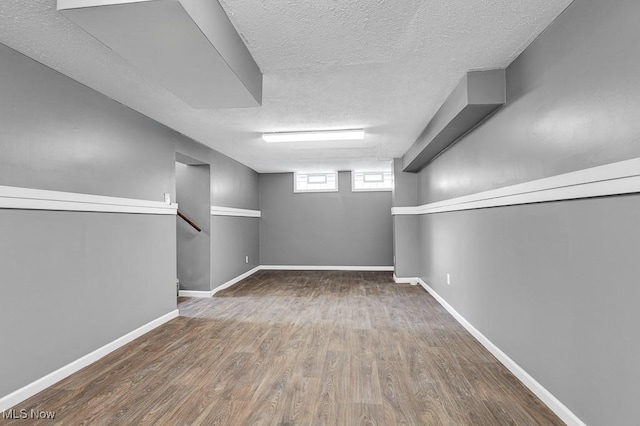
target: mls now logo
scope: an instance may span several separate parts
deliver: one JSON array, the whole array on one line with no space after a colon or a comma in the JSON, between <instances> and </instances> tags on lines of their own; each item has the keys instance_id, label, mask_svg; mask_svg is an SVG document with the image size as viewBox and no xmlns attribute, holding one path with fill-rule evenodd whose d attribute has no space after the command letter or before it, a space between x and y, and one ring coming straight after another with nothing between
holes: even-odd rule
<instances>
[{"instance_id":1,"label":"mls now logo","mask_svg":"<svg viewBox=\"0 0 640 426\"><path fill-rule=\"evenodd\" d=\"M57 412L51 411L40 411L33 409L28 410L24 409L18 410L10 409L2 412L2 419L54 419Z\"/></svg>"}]
</instances>

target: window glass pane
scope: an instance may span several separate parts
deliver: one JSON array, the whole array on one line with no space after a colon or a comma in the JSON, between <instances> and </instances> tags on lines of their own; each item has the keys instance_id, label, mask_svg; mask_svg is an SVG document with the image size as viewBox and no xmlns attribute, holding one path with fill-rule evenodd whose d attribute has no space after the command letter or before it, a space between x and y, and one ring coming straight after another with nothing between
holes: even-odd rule
<instances>
[{"instance_id":1,"label":"window glass pane","mask_svg":"<svg viewBox=\"0 0 640 426\"><path fill-rule=\"evenodd\" d=\"M378 174L369 173L365 173L364 176L364 182L383 182L384 178L382 173Z\"/></svg>"},{"instance_id":2,"label":"window glass pane","mask_svg":"<svg viewBox=\"0 0 640 426\"><path fill-rule=\"evenodd\" d=\"M352 172L352 191L389 191L393 189L393 172Z\"/></svg>"},{"instance_id":3,"label":"window glass pane","mask_svg":"<svg viewBox=\"0 0 640 426\"><path fill-rule=\"evenodd\" d=\"M308 175L308 180L307 178L308 183L314 183L312 184L319 183L326 183L327 181L327 176L325 175Z\"/></svg>"},{"instance_id":4,"label":"window glass pane","mask_svg":"<svg viewBox=\"0 0 640 426\"><path fill-rule=\"evenodd\" d=\"M338 191L338 181L336 172L331 172L329 173L315 173L311 174L305 173L295 173L295 181L294 192L333 192Z\"/></svg>"}]
</instances>

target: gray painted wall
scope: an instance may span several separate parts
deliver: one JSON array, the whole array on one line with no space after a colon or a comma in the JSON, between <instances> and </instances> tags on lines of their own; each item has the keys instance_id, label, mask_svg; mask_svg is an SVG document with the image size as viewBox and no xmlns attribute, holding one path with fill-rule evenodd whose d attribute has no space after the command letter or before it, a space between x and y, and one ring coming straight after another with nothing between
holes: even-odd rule
<instances>
[{"instance_id":1,"label":"gray painted wall","mask_svg":"<svg viewBox=\"0 0 640 426\"><path fill-rule=\"evenodd\" d=\"M0 210L0 301L0 337L3 343L0 353L0 397L10 393L145 324L175 309L176 248L175 217L168 216L44 211ZM157 123L0 44L0 185L16 186L155 200L162 200L165 191L174 195L174 144L178 134Z\"/></svg>"},{"instance_id":2,"label":"gray painted wall","mask_svg":"<svg viewBox=\"0 0 640 426\"><path fill-rule=\"evenodd\" d=\"M395 260L394 267L394 272L397 278L414 278L420 275L422 268L421 264L422 254L422 247L420 238L417 231L419 224L419 217L415 216L397 215L393 217L393 236L394 256Z\"/></svg>"},{"instance_id":3,"label":"gray painted wall","mask_svg":"<svg viewBox=\"0 0 640 426\"><path fill-rule=\"evenodd\" d=\"M394 271L397 278L413 278L419 276L420 270L421 247L419 237L416 231L418 226L418 218L414 216L393 215L392 219L393 223L393 243ZM413 173L406 173L402 171L402 158L396 158L393 163L394 173L394 188L392 194L392 207L399 207L416 206L418 197L418 185L417 174Z\"/></svg>"},{"instance_id":4,"label":"gray painted wall","mask_svg":"<svg viewBox=\"0 0 640 426\"><path fill-rule=\"evenodd\" d=\"M424 253L422 278L466 319L589 425L635 425L640 415L638 400L640 393L640 342L637 330L640 319L637 303L640 299L639 276L640 230L637 213L640 209L640 195L517 206L422 216L420 233ZM451 286L446 285L446 273L451 273Z\"/></svg>"},{"instance_id":5,"label":"gray painted wall","mask_svg":"<svg viewBox=\"0 0 640 426\"><path fill-rule=\"evenodd\" d=\"M0 210L0 269L2 273L0 284L0 335L3 343L0 352L0 396L4 396L95 350L135 329L176 309L175 282L175 219L171 216L46 211Z\"/></svg>"},{"instance_id":6,"label":"gray painted wall","mask_svg":"<svg viewBox=\"0 0 640 426\"><path fill-rule=\"evenodd\" d=\"M214 289L234 278L252 269L259 264L259 219L242 217L227 217L211 216L210 221L210 262L211 266L210 289ZM255 171L203 145L190 140L183 139L177 142L175 151L210 165L211 176L210 189L210 205L259 210L258 175ZM249 256L249 263L245 262L245 256Z\"/></svg>"},{"instance_id":7,"label":"gray painted wall","mask_svg":"<svg viewBox=\"0 0 640 426\"><path fill-rule=\"evenodd\" d=\"M206 291L210 290L211 261L210 248L210 165L187 165L176 162L176 198L181 211L201 228L201 233L197 231L181 218L176 217L177 227L177 272L180 283L180 288L184 290L193 290Z\"/></svg>"},{"instance_id":8,"label":"gray painted wall","mask_svg":"<svg viewBox=\"0 0 640 426\"><path fill-rule=\"evenodd\" d=\"M190 139L182 138L176 142L176 151L207 164L211 164L211 205L259 210L258 173L246 166L224 155Z\"/></svg>"},{"instance_id":9,"label":"gray painted wall","mask_svg":"<svg viewBox=\"0 0 640 426\"><path fill-rule=\"evenodd\" d=\"M637 29L637 21L640 14L640 2L633 0L583 0L575 2L530 46L507 68L507 105L496 114L448 150L420 173L420 204L432 202L591 167L640 156L640 121L636 118L640 109L639 58L640 33Z\"/></svg>"},{"instance_id":10,"label":"gray painted wall","mask_svg":"<svg viewBox=\"0 0 640 426\"><path fill-rule=\"evenodd\" d=\"M351 192L350 172L339 172L339 192L325 193L293 193L293 173L260 174L260 206L262 213L260 228L260 250L261 264L270 265L388 266L392 264L392 247L391 192Z\"/></svg>"},{"instance_id":11,"label":"gray painted wall","mask_svg":"<svg viewBox=\"0 0 640 426\"><path fill-rule=\"evenodd\" d=\"M211 261L211 269L212 290L230 280L254 268L259 265L259 229L260 219L247 217L211 216L211 250L212 254ZM245 256L249 256L249 262L245 262Z\"/></svg>"},{"instance_id":12,"label":"gray painted wall","mask_svg":"<svg viewBox=\"0 0 640 426\"><path fill-rule=\"evenodd\" d=\"M635 424L640 416L640 370L637 366L640 350L636 327L640 314L635 305L640 295L637 284L640 271L637 260L640 236L637 214L640 196L636 195L434 214L420 217L421 276L459 312L589 425ZM640 107L640 54L640 33L637 29L640 3L633 0L598 1L586 0L575 3L507 69L508 105L426 167L419 175L419 203L427 203L640 156L640 122L636 117ZM451 273L451 286L446 285L446 273Z\"/></svg>"},{"instance_id":13,"label":"gray painted wall","mask_svg":"<svg viewBox=\"0 0 640 426\"><path fill-rule=\"evenodd\" d=\"M0 44L0 91L2 95L0 105L0 184L5 185L161 201L165 193L170 193L175 200L174 168L173 147L178 134L163 126L28 58Z\"/></svg>"}]
</instances>

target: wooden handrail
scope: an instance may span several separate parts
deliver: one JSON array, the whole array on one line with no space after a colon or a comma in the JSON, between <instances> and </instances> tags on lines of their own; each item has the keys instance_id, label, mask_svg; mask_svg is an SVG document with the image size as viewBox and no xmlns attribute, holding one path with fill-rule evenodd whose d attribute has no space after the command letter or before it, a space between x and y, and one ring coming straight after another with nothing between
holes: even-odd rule
<instances>
[{"instance_id":1,"label":"wooden handrail","mask_svg":"<svg viewBox=\"0 0 640 426\"><path fill-rule=\"evenodd\" d=\"M190 219L182 212L179 210L177 210L177 215L185 221L194 228L197 232L201 232L201 228Z\"/></svg>"}]
</instances>

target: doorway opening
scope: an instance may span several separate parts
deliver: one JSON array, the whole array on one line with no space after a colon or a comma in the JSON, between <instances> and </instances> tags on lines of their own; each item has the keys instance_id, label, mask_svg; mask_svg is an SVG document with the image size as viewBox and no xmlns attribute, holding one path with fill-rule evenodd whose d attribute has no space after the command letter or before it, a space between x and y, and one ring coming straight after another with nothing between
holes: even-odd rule
<instances>
[{"instance_id":1,"label":"doorway opening","mask_svg":"<svg viewBox=\"0 0 640 426\"><path fill-rule=\"evenodd\" d=\"M178 294L182 292L210 292L210 165L180 153L176 153L175 169L176 173L176 201L179 206L179 213L176 219Z\"/></svg>"}]
</instances>

